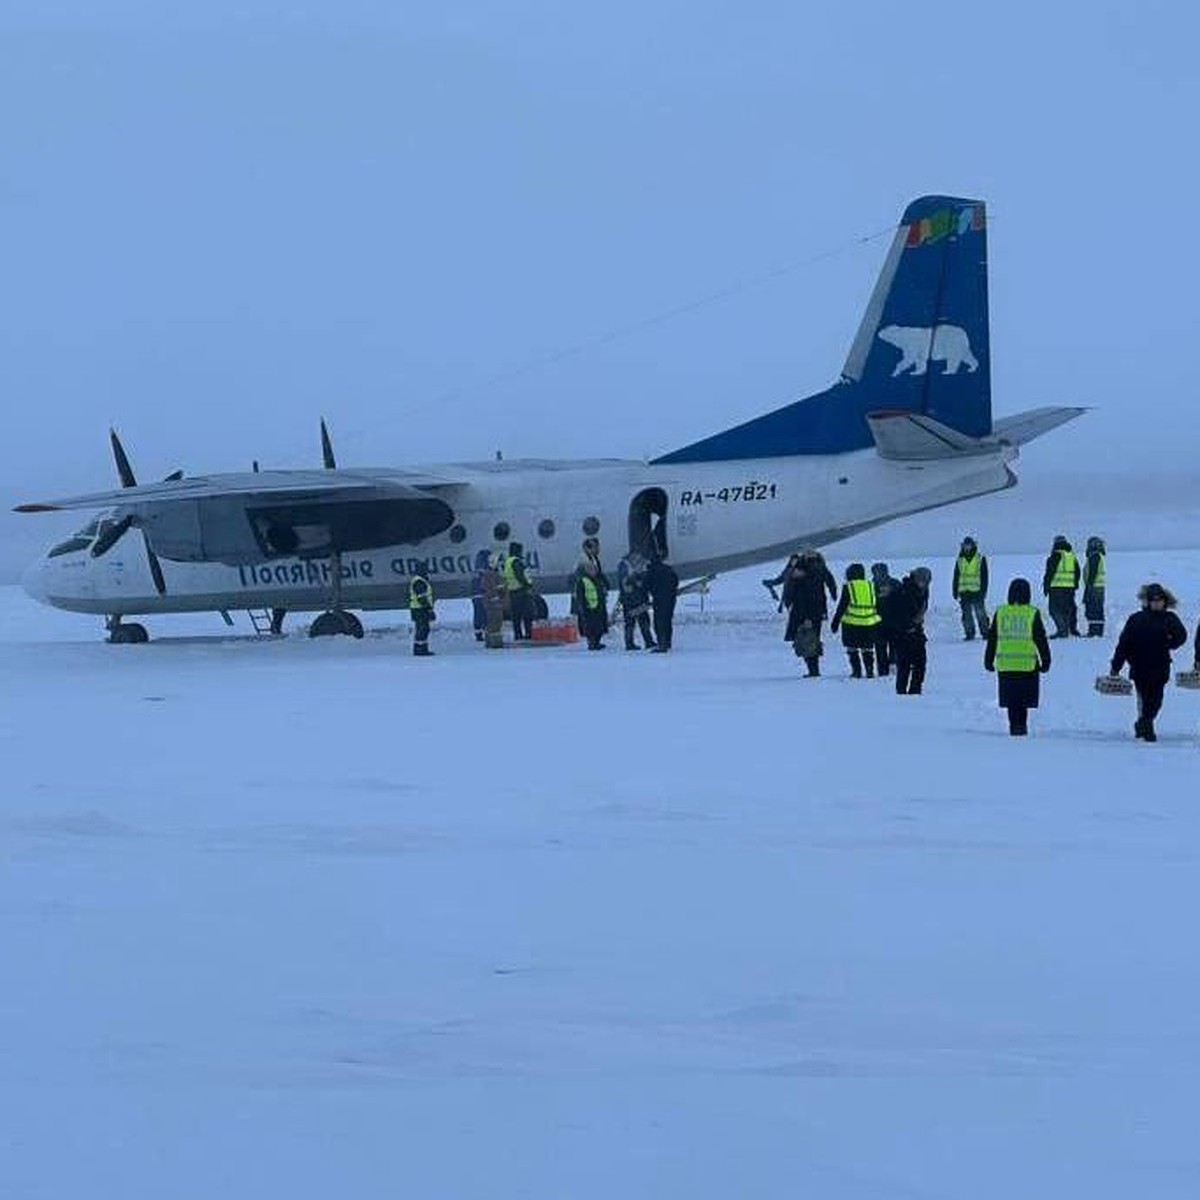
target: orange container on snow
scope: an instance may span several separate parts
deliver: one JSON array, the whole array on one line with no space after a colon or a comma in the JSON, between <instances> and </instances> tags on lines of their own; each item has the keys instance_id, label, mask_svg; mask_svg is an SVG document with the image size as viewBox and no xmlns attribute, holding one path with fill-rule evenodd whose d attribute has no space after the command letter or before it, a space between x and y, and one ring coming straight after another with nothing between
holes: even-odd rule
<instances>
[{"instance_id":1,"label":"orange container on snow","mask_svg":"<svg viewBox=\"0 0 1200 1200\"><path fill-rule=\"evenodd\" d=\"M551 644L564 644L575 643L580 639L575 618L540 621L534 624L531 631L531 640L536 643Z\"/></svg>"}]
</instances>

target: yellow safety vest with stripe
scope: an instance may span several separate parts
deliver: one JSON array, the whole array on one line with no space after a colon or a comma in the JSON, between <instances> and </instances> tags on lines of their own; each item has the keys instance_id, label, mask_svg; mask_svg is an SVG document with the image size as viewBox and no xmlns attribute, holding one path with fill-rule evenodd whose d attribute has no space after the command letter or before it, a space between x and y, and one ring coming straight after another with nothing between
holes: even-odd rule
<instances>
[{"instance_id":1,"label":"yellow safety vest with stripe","mask_svg":"<svg viewBox=\"0 0 1200 1200\"><path fill-rule=\"evenodd\" d=\"M1095 589L1103 589L1106 585L1106 560L1105 555L1101 552L1097 557L1094 577L1091 582L1090 586Z\"/></svg>"},{"instance_id":2,"label":"yellow safety vest with stripe","mask_svg":"<svg viewBox=\"0 0 1200 1200\"><path fill-rule=\"evenodd\" d=\"M516 555L505 555L502 564L502 576L505 589L511 592L519 589L525 586L517 577L515 565Z\"/></svg>"},{"instance_id":3,"label":"yellow safety vest with stripe","mask_svg":"<svg viewBox=\"0 0 1200 1200\"><path fill-rule=\"evenodd\" d=\"M600 607L601 599L600 589L592 579L585 574L580 577L580 582L584 604L588 610L593 611Z\"/></svg>"},{"instance_id":4,"label":"yellow safety vest with stripe","mask_svg":"<svg viewBox=\"0 0 1200 1200\"><path fill-rule=\"evenodd\" d=\"M434 606L433 591L427 579L421 576L414 576L410 584L408 605L411 613L422 609L432 610Z\"/></svg>"},{"instance_id":5,"label":"yellow safety vest with stripe","mask_svg":"<svg viewBox=\"0 0 1200 1200\"><path fill-rule=\"evenodd\" d=\"M982 558L978 553L970 558L960 555L957 561L958 573L958 588L959 594L973 594L981 592Z\"/></svg>"},{"instance_id":6,"label":"yellow safety vest with stripe","mask_svg":"<svg viewBox=\"0 0 1200 1200\"><path fill-rule=\"evenodd\" d=\"M876 601L874 585L871 581L863 579L853 579L846 582L849 597L848 604L842 618L843 623L850 626L869 627L880 623L881 619L876 609Z\"/></svg>"},{"instance_id":7,"label":"yellow safety vest with stripe","mask_svg":"<svg viewBox=\"0 0 1200 1200\"><path fill-rule=\"evenodd\" d=\"M1060 550L1058 562L1050 582L1050 588L1063 588L1073 590L1076 586L1076 557L1072 551Z\"/></svg>"},{"instance_id":8,"label":"yellow safety vest with stripe","mask_svg":"<svg viewBox=\"0 0 1200 1200\"><path fill-rule=\"evenodd\" d=\"M994 664L997 672L1032 672L1038 668L1038 655L1032 632L1038 610L1032 605L1005 604L997 608L993 618L996 630L996 650Z\"/></svg>"}]
</instances>

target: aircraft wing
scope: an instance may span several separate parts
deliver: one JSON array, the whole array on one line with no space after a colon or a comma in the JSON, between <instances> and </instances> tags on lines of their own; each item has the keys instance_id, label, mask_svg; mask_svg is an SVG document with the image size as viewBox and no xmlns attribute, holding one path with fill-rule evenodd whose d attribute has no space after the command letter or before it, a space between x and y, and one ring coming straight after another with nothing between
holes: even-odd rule
<instances>
[{"instance_id":1,"label":"aircraft wing","mask_svg":"<svg viewBox=\"0 0 1200 1200\"><path fill-rule=\"evenodd\" d=\"M455 510L436 493L463 485L462 481L423 472L337 468L320 470L276 471L201 476L128 487L18 506L20 512L115 508L119 531L140 527L153 553L174 561L247 565L281 557L325 557L334 553L362 551L393 545L413 545L452 526ZM116 539L93 546L92 553L99 557Z\"/></svg>"},{"instance_id":2,"label":"aircraft wing","mask_svg":"<svg viewBox=\"0 0 1200 1200\"><path fill-rule=\"evenodd\" d=\"M19 505L13 510L24 513L139 505L167 501L243 498L247 500L311 493L328 499L348 498L391 488L433 490L463 486L465 481L429 473L382 469L336 469L245 472L199 476L120 488Z\"/></svg>"}]
</instances>

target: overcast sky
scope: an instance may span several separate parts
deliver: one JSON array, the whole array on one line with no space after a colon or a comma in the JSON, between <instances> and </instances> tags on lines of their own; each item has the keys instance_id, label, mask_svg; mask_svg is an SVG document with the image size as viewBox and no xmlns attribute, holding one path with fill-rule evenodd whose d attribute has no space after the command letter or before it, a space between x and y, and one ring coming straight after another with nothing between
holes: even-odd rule
<instances>
[{"instance_id":1,"label":"overcast sky","mask_svg":"<svg viewBox=\"0 0 1200 1200\"><path fill-rule=\"evenodd\" d=\"M0 489L29 498L106 485L115 478L104 436L115 422L141 475L319 463L318 416L328 416L343 465L526 455L656 455L824 386L837 376L886 248L885 231L913 196L937 191L985 198L990 206L993 381L997 414L1053 403L1096 405L1097 412L1048 438L1039 469L1093 462L1183 466L1198 454L1194 127L1200 104L1197 15L1187 2L939 5L666 2L425 4L364 0L175 4L9 0L0 11L0 369L5 435L0 441ZM665 321L652 319L726 289L732 294Z\"/></svg>"}]
</instances>

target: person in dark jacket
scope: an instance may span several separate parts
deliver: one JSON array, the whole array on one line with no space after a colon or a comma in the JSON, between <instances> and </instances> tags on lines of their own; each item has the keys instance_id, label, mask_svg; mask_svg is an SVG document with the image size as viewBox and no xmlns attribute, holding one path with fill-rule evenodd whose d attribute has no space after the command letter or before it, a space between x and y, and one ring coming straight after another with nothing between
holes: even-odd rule
<instances>
[{"instance_id":1,"label":"person in dark jacket","mask_svg":"<svg viewBox=\"0 0 1200 1200\"><path fill-rule=\"evenodd\" d=\"M652 633L648 594L646 588L645 573L648 564L642 556L634 551L622 558L618 565L618 580L624 629L625 650L636 650L635 628L640 631L644 647L651 650L656 643Z\"/></svg>"},{"instance_id":2,"label":"person in dark jacket","mask_svg":"<svg viewBox=\"0 0 1200 1200\"><path fill-rule=\"evenodd\" d=\"M1161 709L1165 686L1170 676L1171 652L1187 642L1187 632L1173 609L1177 605L1174 595L1160 583L1154 582L1142 586L1137 595L1143 607L1126 619L1110 664L1110 675L1118 675L1126 662L1137 694L1138 718L1134 726L1135 736L1149 742L1157 741L1153 723Z\"/></svg>"},{"instance_id":3,"label":"person in dark jacket","mask_svg":"<svg viewBox=\"0 0 1200 1200\"><path fill-rule=\"evenodd\" d=\"M889 596L886 603L887 621L896 632L895 687L897 694L921 694L927 671L927 642L924 625L932 573L924 566L913 570Z\"/></svg>"},{"instance_id":4,"label":"person in dark jacket","mask_svg":"<svg viewBox=\"0 0 1200 1200\"><path fill-rule=\"evenodd\" d=\"M819 661L823 651L820 635L822 624L827 615L826 594L832 578L822 558L815 552L806 552L795 556L783 589L782 604L789 614L784 636L798 657L804 659L807 677L820 676Z\"/></svg>"},{"instance_id":5,"label":"person in dark jacket","mask_svg":"<svg viewBox=\"0 0 1200 1200\"><path fill-rule=\"evenodd\" d=\"M959 603L965 640L973 640L976 635L976 624L981 636L986 637L988 632L988 617L986 609L986 598L988 587L988 565L986 556L980 555L975 538L968 536L963 538L954 568L952 580L952 596Z\"/></svg>"},{"instance_id":6,"label":"person in dark jacket","mask_svg":"<svg viewBox=\"0 0 1200 1200\"><path fill-rule=\"evenodd\" d=\"M651 653L663 653L671 651L673 635L673 616L676 604L679 582L677 573L664 559L655 554L651 559L646 576L646 586L652 603L654 631L657 643L652 649Z\"/></svg>"},{"instance_id":7,"label":"person in dark jacket","mask_svg":"<svg viewBox=\"0 0 1200 1200\"><path fill-rule=\"evenodd\" d=\"M987 636L984 660L985 669L998 674L998 702L1008 713L1010 736L1025 736L1028 732L1028 711L1039 706L1040 675L1050 669L1051 657L1047 636L1040 612L1031 604L1031 587L1028 579L1016 578L1009 583L1007 603L996 608Z\"/></svg>"},{"instance_id":8,"label":"person in dark jacket","mask_svg":"<svg viewBox=\"0 0 1200 1200\"><path fill-rule=\"evenodd\" d=\"M775 576L771 578L765 578L761 582L769 591L773 600L777 603L779 612L783 613L785 605L780 595L776 590L781 584L785 586L792 572L800 561L800 553L798 552L790 555L782 570Z\"/></svg>"},{"instance_id":9,"label":"person in dark jacket","mask_svg":"<svg viewBox=\"0 0 1200 1200\"><path fill-rule=\"evenodd\" d=\"M1042 591L1048 598L1049 614L1055 626L1052 638L1062 638L1073 635L1078 636L1078 614L1075 594L1080 580L1080 566L1069 541L1062 534L1054 538L1052 549L1046 561L1043 578Z\"/></svg>"},{"instance_id":10,"label":"person in dark jacket","mask_svg":"<svg viewBox=\"0 0 1200 1200\"><path fill-rule=\"evenodd\" d=\"M891 593L900 586L900 581L891 575L888 565L883 562L876 562L871 565L871 579L875 590L877 610L881 619L876 629L876 642L875 646L878 674L882 677L888 676L895 657L895 632L889 623L885 614Z\"/></svg>"},{"instance_id":11,"label":"person in dark jacket","mask_svg":"<svg viewBox=\"0 0 1200 1200\"><path fill-rule=\"evenodd\" d=\"M1102 637L1104 633L1106 578L1106 547L1103 539L1092 535L1087 542L1082 576L1084 613L1088 624L1087 637Z\"/></svg>"},{"instance_id":12,"label":"person in dark jacket","mask_svg":"<svg viewBox=\"0 0 1200 1200\"><path fill-rule=\"evenodd\" d=\"M837 633L840 625L843 641L853 678L874 677L876 628L880 623L873 584L867 579L863 563L851 563L847 568L839 601L830 623L831 633Z\"/></svg>"}]
</instances>

